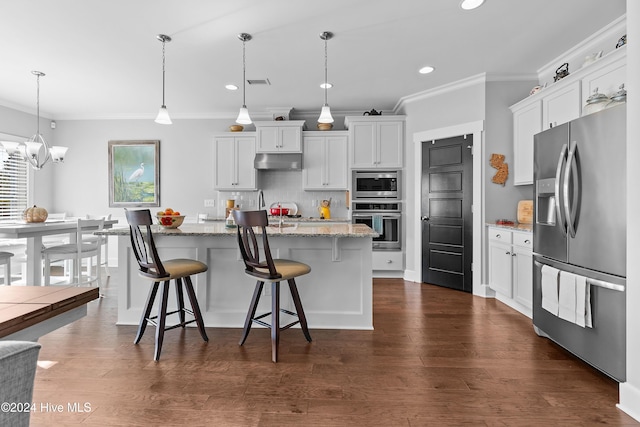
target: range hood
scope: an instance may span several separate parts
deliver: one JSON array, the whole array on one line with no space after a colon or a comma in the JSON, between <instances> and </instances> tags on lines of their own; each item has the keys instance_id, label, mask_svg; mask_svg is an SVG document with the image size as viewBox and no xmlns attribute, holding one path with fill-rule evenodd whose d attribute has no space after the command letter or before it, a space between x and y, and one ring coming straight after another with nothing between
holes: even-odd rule
<instances>
[{"instance_id":1,"label":"range hood","mask_svg":"<svg viewBox=\"0 0 640 427\"><path fill-rule=\"evenodd\" d=\"M254 168L264 170L302 170L302 153L257 153L254 162Z\"/></svg>"}]
</instances>

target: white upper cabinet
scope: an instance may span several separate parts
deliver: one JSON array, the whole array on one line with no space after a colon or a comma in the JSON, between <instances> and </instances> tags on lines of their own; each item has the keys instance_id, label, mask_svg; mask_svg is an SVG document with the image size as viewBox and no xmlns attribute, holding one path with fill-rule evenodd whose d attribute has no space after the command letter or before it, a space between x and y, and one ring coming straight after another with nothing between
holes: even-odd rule
<instances>
[{"instance_id":1,"label":"white upper cabinet","mask_svg":"<svg viewBox=\"0 0 640 427\"><path fill-rule=\"evenodd\" d=\"M347 116L345 120L345 127L349 130L350 150L350 164L352 168L370 169L375 168L385 168L398 169L403 167L404 125L404 116Z\"/></svg>"},{"instance_id":2,"label":"white upper cabinet","mask_svg":"<svg viewBox=\"0 0 640 427\"><path fill-rule=\"evenodd\" d=\"M256 141L254 132L247 132L240 135L232 134L223 134L214 136L214 189L219 190L237 191L238 190L256 190L256 171L254 167L255 149L255 143Z\"/></svg>"},{"instance_id":3,"label":"white upper cabinet","mask_svg":"<svg viewBox=\"0 0 640 427\"><path fill-rule=\"evenodd\" d=\"M255 122L256 130L256 152L263 153L298 153L302 152L302 128L304 124L304 120L296 121L282 121L260 122Z\"/></svg>"},{"instance_id":4,"label":"white upper cabinet","mask_svg":"<svg viewBox=\"0 0 640 427\"><path fill-rule=\"evenodd\" d=\"M600 93L610 96L619 90L619 85L626 83L626 52L624 46L593 62L581 68L548 87L510 107L513 114L514 146L514 156L512 173L514 177L514 185L533 184L533 136L541 131L566 123L581 116L587 99L596 88Z\"/></svg>"},{"instance_id":5,"label":"white upper cabinet","mask_svg":"<svg viewBox=\"0 0 640 427\"><path fill-rule=\"evenodd\" d=\"M533 137L542 130L542 121L541 117L542 113L541 102L537 101L513 112L514 122L514 156L513 173L514 185L533 184Z\"/></svg>"},{"instance_id":6,"label":"white upper cabinet","mask_svg":"<svg viewBox=\"0 0 640 427\"><path fill-rule=\"evenodd\" d=\"M348 185L348 136L346 132L336 131L312 131L304 132L303 139L304 152L302 177L304 190L346 190Z\"/></svg>"},{"instance_id":7,"label":"white upper cabinet","mask_svg":"<svg viewBox=\"0 0 640 427\"><path fill-rule=\"evenodd\" d=\"M565 86L542 98L543 131L570 121L580 117L581 108L580 85L578 80Z\"/></svg>"},{"instance_id":8,"label":"white upper cabinet","mask_svg":"<svg viewBox=\"0 0 640 427\"><path fill-rule=\"evenodd\" d=\"M626 57L623 55L617 55L619 56L609 63L598 64L598 61L592 66L601 65L583 78L581 82L581 87L583 96L582 103L584 106L588 97L597 89L598 93L606 95L610 97L618 92L620 85L625 84L626 80Z\"/></svg>"}]
</instances>

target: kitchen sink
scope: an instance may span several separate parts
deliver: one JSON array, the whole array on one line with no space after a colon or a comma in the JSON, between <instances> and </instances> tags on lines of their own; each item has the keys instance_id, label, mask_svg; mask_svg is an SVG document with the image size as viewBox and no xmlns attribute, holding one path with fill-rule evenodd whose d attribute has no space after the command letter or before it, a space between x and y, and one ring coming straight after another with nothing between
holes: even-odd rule
<instances>
[{"instance_id":1,"label":"kitchen sink","mask_svg":"<svg viewBox=\"0 0 640 427\"><path fill-rule=\"evenodd\" d=\"M299 224L288 223L286 223L281 225L277 224L269 224L268 227L275 228L282 228L291 227L295 227Z\"/></svg>"}]
</instances>

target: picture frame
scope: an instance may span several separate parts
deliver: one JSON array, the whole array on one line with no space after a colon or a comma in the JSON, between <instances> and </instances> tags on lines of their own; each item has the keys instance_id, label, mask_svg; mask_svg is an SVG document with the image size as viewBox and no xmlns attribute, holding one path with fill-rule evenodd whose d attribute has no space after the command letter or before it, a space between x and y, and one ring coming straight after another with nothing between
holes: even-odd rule
<instances>
[{"instance_id":1,"label":"picture frame","mask_svg":"<svg viewBox=\"0 0 640 427\"><path fill-rule=\"evenodd\" d=\"M109 183L109 207L160 207L160 184L159 175L160 163L159 140L114 140L108 141Z\"/></svg>"}]
</instances>

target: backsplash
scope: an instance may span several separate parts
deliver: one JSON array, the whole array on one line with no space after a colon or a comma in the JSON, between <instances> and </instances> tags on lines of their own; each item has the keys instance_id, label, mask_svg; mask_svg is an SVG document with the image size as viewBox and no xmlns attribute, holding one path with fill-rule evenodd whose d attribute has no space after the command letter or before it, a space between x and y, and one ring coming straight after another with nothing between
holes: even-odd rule
<instances>
[{"instance_id":1,"label":"backsplash","mask_svg":"<svg viewBox=\"0 0 640 427\"><path fill-rule=\"evenodd\" d=\"M282 202L294 202L298 207L298 213L305 217L319 217L318 209L319 201L331 198L331 214L333 218L348 218L348 212L345 199L346 191L302 191L302 171L294 170L259 170L257 176L258 188L263 190L266 207L269 208L273 203ZM219 217L224 215L226 199L236 199L236 205L242 209L249 210L257 209L257 191L248 191L233 192L219 191L215 209L211 207L208 213Z\"/></svg>"}]
</instances>

